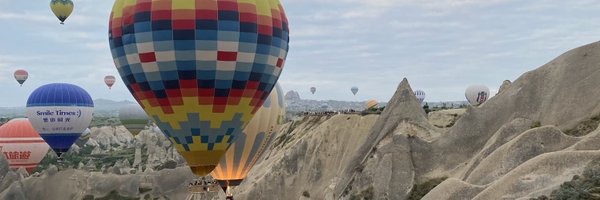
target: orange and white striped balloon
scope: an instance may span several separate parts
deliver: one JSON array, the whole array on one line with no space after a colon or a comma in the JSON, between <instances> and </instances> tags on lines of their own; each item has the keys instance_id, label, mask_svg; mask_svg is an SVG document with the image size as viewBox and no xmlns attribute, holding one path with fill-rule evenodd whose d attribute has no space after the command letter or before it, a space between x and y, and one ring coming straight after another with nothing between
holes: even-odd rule
<instances>
[{"instance_id":1,"label":"orange and white striped balloon","mask_svg":"<svg viewBox=\"0 0 600 200\"><path fill-rule=\"evenodd\" d=\"M49 148L48 144L45 142L31 124L28 119L23 118L19 119L14 119L5 124L0 127L0 151L4 157L8 160L10 168L19 169L17 168L24 167L30 174L33 169L37 167L40 162L48 152Z\"/></svg>"}]
</instances>

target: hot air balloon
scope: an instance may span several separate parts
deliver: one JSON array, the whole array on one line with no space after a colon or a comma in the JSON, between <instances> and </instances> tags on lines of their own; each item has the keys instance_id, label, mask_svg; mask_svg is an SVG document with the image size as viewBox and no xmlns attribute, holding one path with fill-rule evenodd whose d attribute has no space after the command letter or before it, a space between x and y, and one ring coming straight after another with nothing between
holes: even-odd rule
<instances>
[{"instance_id":1,"label":"hot air balloon","mask_svg":"<svg viewBox=\"0 0 600 200\"><path fill-rule=\"evenodd\" d=\"M89 94L83 89L75 85L63 83L55 83L42 86L33 91L27 102L27 116L33 126L41 136L55 152L60 160L63 153L67 152L73 144L89 126L92 119L94 104Z\"/></svg>"},{"instance_id":2,"label":"hot air balloon","mask_svg":"<svg viewBox=\"0 0 600 200\"><path fill-rule=\"evenodd\" d=\"M86 146L85 145L89 140L91 135L91 131L88 127L76 141L76 142L74 143L80 147Z\"/></svg>"},{"instance_id":3,"label":"hot air balloon","mask_svg":"<svg viewBox=\"0 0 600 200\"><path fill-rule=\"evenodd\" d=\"M28 79L28 72L25 70L23 70L19 69L21 70L16 70L14 73L14 77L21 86L22 86L24 82Z\"/></svg>"},{"instance_id":4,"label":"hot air balloon","mask_svg":"<svg viewBox=\"0 0 600 200\"><path fill-rule=\"evenodd\" d=\"M283 68L288 51L289 33L287 19L279 0L260 0L228 1L220 0L172 1L116 0L111 14L109 26L109 41L114 62L124 83L137 101L170 140L185 159L194 173L199 176L206 176L214 169L227 149L262 105L275 85Z\"/></svg>"},{"instance_id":5,"label":"hot air balloon","mask_svg":"<svg viewBox=\"0 0 600 200\"><path fill-rule=\"evenodd\" d=\"M369 100L366 104L366 108L369 109L378 108L378 104L376 100L372 99L374 100Z\"/></svg>"},{"instance_id":6,"label":"hot air balloon","mask_svg":"<svg viewBox=\"0 0 600 200\"><path fill-rule=\"evenodd\" d=\"M477 106L483 104L489 97L490 93L489 88L483 85L475 85L468 87L465 93L465 96L469 103L473 106Z\"/></svg>"},{"instance_id":7,"label":"hot air balloon","mask_svg":"<svg viewBox=\"0 0 600 200\"><path fill-rule=\"evenodd\" d=\"M359 90L359 88L355 86L351 88L351 93L352 91L353 95L356 95Z\"/></svg>"},{"instance_id":8,"label":"hot air balloon","mask_svg":"<svg viewBox=\"0 0 600 200\"><path fill-rule=\"evenodd\" d=\"M10 168L17 169L23 166L30 174L33 169L37 167L40 162L48 152L49 147L40 136L36 130L32 126L28 119L13 119L0 127L0 151L8 161Z\"/></svg>"},{"instance_id":9,"label":"hot air balloon","mask_svg":"<svg viewBox=\"0 0 600 200\"><path fill-rule=\"evenodd\" d=\"M426 97L426 93L422 90L415 90L414 93L416 97L419 102L419 103L423 103Z\"/></svg>"},{"instance_id":10,"label":"hot air balloon","mask_svg":"<svg viewBox=\"0 0 600 200\"><path fill-rule=\"evenodd\" d=\"M116 81L116 78L114 76L110 75L106 76L105 76L104 80L105 84L109 87L110 90Z\"/></svg>"},{"instance_id":11,"label":"hot air balloon","mask_svg":"<svg viewBox=\"0 0 600 200\"><path fill-rule=\"evenodd\" d=\"M61 22L62 23L59 23L64 25L64 21L69 17L73 10L74 6L73 2L70 0L51 0L50 5L50 7L52 11L55 15Z\"/></svg>"},{"instance_id":12,"label":"hot air balloon","mask_svg":"<svg viewBox=\"0 0 600 200\"><path fill-rule=\"evenodd\" d=\"M314 94L315 94L316 90L316 87L311 87L310 90L311 93Z\"/></svg>"},{"instance_id":13,"label":"hot air balloon","mask_svg":"<svg viewBox=\"0 0 600 200\"><path fill-rule=\"evenodd\" d=\"M264 152L268 149L278 130L280 125L284 123L285 111L285 104L281 87L277 84L276 89L272 91L269 97L250 122L245 128L243 134L241 134L227 151L217 168L211 173L212 177L218 181L226 193L228 187L233 186L237 186L241 183Z\"/></svg>"},{"instance_id":14,"label":"hot air balloon","mask_svg":"<svg viewBox=\"0 0 600 200\"><path fill-rule=\"evenodd\" d=\"M121 107L119 111L119 119L121 123L133 136L137 136L142 130L146 129L146 126L150 125L150 119L142 108L138 105L133 104Z\"/></svg>"}]
</instances>

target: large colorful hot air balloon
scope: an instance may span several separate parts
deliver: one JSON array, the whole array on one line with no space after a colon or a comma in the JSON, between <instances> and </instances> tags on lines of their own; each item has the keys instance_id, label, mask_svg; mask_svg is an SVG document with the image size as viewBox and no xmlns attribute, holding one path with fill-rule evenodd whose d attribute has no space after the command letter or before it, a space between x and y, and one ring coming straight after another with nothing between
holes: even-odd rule
<instances>
[{"instance_id":1,"label":"large colorful hot air balloon","mask_svg":"<svg viewBox=\"0 0 600 200\"><path fill-rule=\"evenodd\" d=\"M69 17L73 10L74 6L73 2L70 0L51 0L50 5L50 7L52 11L55 15L61 22L61 24L64 24L64 21Z\"/></svg>"},{"instance_id":2,"label":"large colorful hot air balloon","mask_svg":"<svg viewBox=\"0 0 600 200\"><path fill-rule=\"evenodd\" d=\"M121 123L133 136L136 136L143 130L152 123L150 123L150 119L142 108L138 105L133 104L121 107L119 111L119 119Z\"/></svg>"},{"instance_id":3,"label":"large colorful hot air balloon","mask_svg":"<svg viewBox=\"0 0 600 200\"><path fill-rule=\"evenodd\" d=\"M24 82L28 79L28 72L25 70L19 69L21 70L16 70L14 73L14 77L21 86L22 86Z\"/></svg>"},{"instance_id":4,"label":"large colorful hot air balloon","mask_svg":"<svg viewBox=\"0 0 600 200\"><path fill-rule=\"evenodd\" d=\"M40 136L36 130L32 126L28 119L13 119L0 127L0 151L8 161L10 168L16 169L23 167L30 173L40 162L48 152L49 147Z\"/></svg>"},{"instance_id":5,"label":"large colorful hot air balloon","mask_svg":"<svg viewBox=\"0 0 600 200\"><path fill-rule=\"evenodd\" d=\"M378 105L377 101L373 99L374 100L370 100L366 103L366 107L367 109L378 108L379 105Z\"/></svg>"},{"instance_id":6,"label":"large colorful hot air balloon","mask_svg":"<svg viewBox=\"0 0 600 200\"><path fill-rule=\"evenodd\" d=\"M54 83L42 86L33 91L27 102L27 116L33 126L54 151L60 159L62 154L68 151L73 144L89 126L92 119L94 104L89 94L83 89L75 85L63 83Z\"/></svg>"},{"instance_id":7,"label":"large colorful hot air balloon","mask_svg":"<svg viewBox=\"0 0 600 200\"><path fill-rule=\"evenodd\" d=\"M105 84L110 88L108 89L112 89L112 87L116 81L116 80L115 76L109 75L107 76L105 76L104 80Z\"/></svg>"},{"instance_id":8,"label":"large colorful hot air balloon","mask_svg":"<svg viewBox=\"0 0 600 200\"><path fill-rule=\"evenodd\" d=\"M212 177L218 181L224 190L229 186L237 186L241 183L264 152L268 149L278 130L280 125L284 123L285 111L285 105L282 88L278 84L275 90L273 90L265 103L259 110L249 124L245 128L243 134L240 135L229 149L215 170L211 173Z\"/></svg>"},{"instance_id":9,"label":"large colorful hot air balloon","mask_svg":"<svg viewBox=\"0 0 600 200\"><path fill-rule=\"evenodd\" d=\"M426 97L426 93L422 90L415 90L414 93L416 97L419 102L419 103L423 103Z\"/></svg>"},{"instance_id":10,"label":"large colorful hot air balloon","mask_svg":"<svg viewBox=\"0 0 600 200\"><path fill-rule=\"evenodd\" d=\"M74 143L80 147L86 146L85 145L89 140L91 136L91 131L88 127L76 141L76 142Z\"/></svg>"},{"instance_id":11,"label":"large colorful hot air balloon","mask_svg":"<svg viewBox=\"0 0 600 200\"><path fill-rule=\"evenodd\" d=\"M490 93L489 88L483 85L475 85L468 87L465 93L465 96L469 103L474 106L477 106L484 103L489 97Z\"/></svg>"},{"instance_id":12,"label":"large colorful hot air balloon","mask_svg":"<svg viewBox=\"0 0 600 200\"><path fill-rule=\"evenodd\" d=\"M352 91L353 95L356 95L359 90L359 88L355 86L351 88L351 93Z\"/></svg>"},{"instance_id":13,"label":"large colorful hot air balloon","mask_svg":"<svg viewBox=\"0 0 600 200\"><path fill-rule=\"evenodd\" d=\"M246 0L242 1L212 0L179 1L173 0L152 1L144 0L116 0L111 14L109 28L109 41L115 64L126 86L146 112L174 144L195 174L205 176L214 169L227 149L262 105L275 85L283 68L288 51L289 33L287 19L279 0Z\"/></svg>"},{"instance_id":14,"label":"large colorful hot air balloon","mask_svg":"<svg viewBox=\"0 0 600 200\"><path fill-rule=\"evenodd\" d=\"M316 90L316 87L311 87L310 90L311 93L314 94L315 94Z\"/></svg>"}]
</instances>

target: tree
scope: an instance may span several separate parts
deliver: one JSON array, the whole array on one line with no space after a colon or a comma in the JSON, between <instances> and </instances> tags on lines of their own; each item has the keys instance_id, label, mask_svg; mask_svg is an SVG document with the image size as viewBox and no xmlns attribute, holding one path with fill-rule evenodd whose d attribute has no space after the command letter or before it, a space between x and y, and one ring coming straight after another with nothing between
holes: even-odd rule
<instances>
[{"instance_id":1,"label":"tree","mask_svg":"<svg viewBox=\"0 0 600 200\"><path fill-rule=\"evenodd\" d=\"M429 106L427 102L423 107L424 111L427 113L431 112L431 109L430 111Z\"/></svg>"}]
</instances>

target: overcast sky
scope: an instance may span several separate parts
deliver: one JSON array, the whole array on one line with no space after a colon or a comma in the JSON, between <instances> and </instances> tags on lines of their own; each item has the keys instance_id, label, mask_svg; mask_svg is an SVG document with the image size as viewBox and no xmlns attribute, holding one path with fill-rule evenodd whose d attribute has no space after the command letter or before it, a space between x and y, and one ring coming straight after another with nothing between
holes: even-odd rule
<instances>
[{"instance_id":1,"label":"overcast sky","mask_svg":"<svg viewBox=\"0 0 600 200\"><path fill-rule=\"evenodd\" d=\"M494 93L504 79L514 80L523 73L541 66L565 51L600 39L600 4L593 0L539 0L533 1L511 0L282 0L290 21L291 39L289 56L280 80L285 91L296 89L304 99L364 100L373 98L383 101L389 100L402 78L407 76L413 88L426 91L428 101L463 100L466 87L471 84L483 84L489 86ZM118 75L110 54L107 38L107 27L112 1L106 0L75 0L75 10L63 27L49 10L49 1L26 1L0 0L0 102L0 106L23 106L32 90L46 83L61 82L73 83L81 86L91 93L94 99L133 100L120 79L110 91L103 83L103 77L109 74ZM30 79L20 88L13 77L14 70L22 68L30 71ZM361 89L356 97L352 96L350 90L353 85ZM318 88L315 95L310 94L309 89L312 85Z\"/></svg>"}]
</instances>

